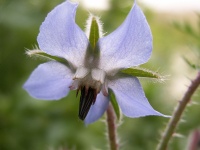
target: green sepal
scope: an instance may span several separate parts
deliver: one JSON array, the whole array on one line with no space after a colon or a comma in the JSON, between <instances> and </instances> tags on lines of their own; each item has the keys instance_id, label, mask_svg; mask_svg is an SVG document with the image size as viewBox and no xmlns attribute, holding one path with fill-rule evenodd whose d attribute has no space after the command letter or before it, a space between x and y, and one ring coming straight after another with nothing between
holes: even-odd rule
<instances>
[{"instance_id":1,"label":"green sepal","mask_svg":"<svg viewBox=\"0 0 200 150\"><path fill-rule=\"evenodd\" d=\"M101 24L98 22L100 22L98 18L99 17L96 17L92 15L91 15L88 20L87 23L88 21L87 29L88 27L89 35L89 41L90 45L87 50L87 54L86 55L88 58L92 56L92 57L97 58L99 58L100 54L99 47L97 45L98 39L100 38L101 30Z\"/></svg>"},{"instance_id":2,"label":"green sepal","mask_svg":"<svg viewBox=\"0 0 200 150\"><path fill-rule=\"evenodd\" d=\"M133 68L128 68L120 71L122 72L122 73L137 77L143 77L156 79L161 80L163 79L163 75L162 77L158 72L154 72L150 70L145 69L137 67L131 67Z\"/></svg>"},{"instance_id":3,"label":"green sepal","mask_svg":"<svg viewBox=\"0 0 200 150\"><path fill-rule=\"evenodd\" d=\"M121 114L119 106L117 102L114 94L112 90L109 89L109 95L111 103L113 107L115 113L118 120L120 120Z\"/></svg>"},{"instance_id":4,"label":"green sepal","mask_svg":"<svg viewBox=\"0 0 200 150\"><path fill-rule=\"evenodd\" d=\"M37 49L33 49L35 50L27 50L26 53L28 56L33 57L33 56L49 60L59 61L58 62L66 64L68 62L63 58L59 57L50 55L46 53L41 50Z\"/></svg>"},{"instance_id":5,"label":"green sepal","mask_svg":"<svg viewBox=\"0 0 200 150\"><path fill-rule=\"evenodd\" d=\"M90 28L89 37L90 44L93 50L95 48L98 40L100 36L100 34L99 25L96 19L96 17L92 17L91 24Z\"/></svg>"}]
</instances>

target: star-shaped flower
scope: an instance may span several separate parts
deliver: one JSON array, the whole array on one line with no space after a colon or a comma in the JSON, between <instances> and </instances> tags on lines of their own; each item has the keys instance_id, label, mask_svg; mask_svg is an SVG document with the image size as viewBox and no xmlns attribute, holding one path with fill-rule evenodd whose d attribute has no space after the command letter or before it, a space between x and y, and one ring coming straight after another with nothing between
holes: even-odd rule
<instances>
[{"instance_id":1,"label":"star-shaped flower","mask_svg":"<svg viewBox=\"0 0 200 150\"><path fill-rule=\"evenodd\" d=\"M78 4L66 1L54 8L47 16L40 28L40 32L37 39L40 49L47 54L61 58L63 58L66 62L51 61L40 65L35 69L27 81L24 85L24 89L27 90L30 95L38 99L51 100L57 100L66 96L70 90L74 90L81 91L79 114L79 118L83 120L88 124L94 122L102 116L106 110L109 104L110 90L114 93L117 101L124 115L130 117L138 117L150 115L166 116L154 110L146 98L140 83L136 77L122 74L121 70L147 62L150 57L152 50L152 37L150 29L145 17L138 5L135 3L124 22L112 33L104 37L99 38L98 41L93 48L86 35L78 26L75 22L75 15Z\"/></svg>"}]
</instances>

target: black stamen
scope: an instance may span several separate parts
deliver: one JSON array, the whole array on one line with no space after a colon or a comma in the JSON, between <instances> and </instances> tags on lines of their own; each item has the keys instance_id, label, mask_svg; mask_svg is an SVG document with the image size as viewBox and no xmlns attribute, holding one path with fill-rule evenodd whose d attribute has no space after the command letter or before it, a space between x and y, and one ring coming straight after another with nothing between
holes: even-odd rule
<instances>
[{"instance_id":1,"label":"black stamen","mask_svg":"<svg viewBox=\"0 0 200 150\"><path fill-rule=\"evenodd\" d=\"M97 93L96 95L96 90L90 87L87 90L85 87L85 86L81 88L80 104L79 105L79 118L82 120L84 120L87 115L89 110L92 104L93 105L95 103L96 97Z\"/></svg>"}]
</instances>

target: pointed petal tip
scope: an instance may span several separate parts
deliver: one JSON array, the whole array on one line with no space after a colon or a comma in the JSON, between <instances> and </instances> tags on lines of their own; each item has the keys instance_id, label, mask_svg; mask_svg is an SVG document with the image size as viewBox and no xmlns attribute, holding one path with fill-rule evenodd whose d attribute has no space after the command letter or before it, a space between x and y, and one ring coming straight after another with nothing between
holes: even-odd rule
<instances>
[{"instance_id":1,"label":"pointed petal tip","mask_svg":"<svg viewBox=\"0 0 200 150\"><path fill-rule=\"evenodd\" d=\"M135 7L136 4L137 6L137 0L134 0L134 1L133 7Z\"/></svg>"},{"instance_id":2,"label":"pointed petal tip","mask_svg":"<svg viewBox=\"0 0 200 150\"><path fill-rule=\"evenodd\" d=\"M133 118L145 117L150 116L159 116L160 117L171 118L171 116L167 115L165 115L159 112L154 110L153 112L141 112L138 114L131 114L123 113L126 117Z\"/></svg>"},{"instance_id":3,"label":"pointed petal tip","mask_svg":"<svg viewBox=\"0 0 200 150\"><path fill-rule=\"evenodd\" d=\"M137 66L145 63L150 59L152 51L152 37L151 30L144 14L140 8L135 1L131 10L122 24L114 31L106 36L102 38L100 38L98 43L101 51L101 55L100 68L103 68L107 71L112 70L116 68L127 68L133 66ZM114 66L112 65L115 64Z\"/></svg>"},{"instance_id":4,"label":"pointed petal tip","mask_svg":"<svg viewBox=\"0 0 200 150\"><path fill-rule=\"evenodd\" d=\"M68 3L66 4L74 6L74 11L76 11L77 6L78 8L79 3L77 2L73 2L69 0L67 0L64 2L62 3Z\"/></svg>"},{"instance_id":5,"label":"pointed petal tip","mask_svg":"<svg viewBox=\"0 0 200 150\"><path fill-rule=\"evenodd\" d=\"M40 31L37 37L37 41L40 48L41 49L45 52L50 55L57 56L63 58L64 58L75 66L77 66L83 63L86 50L88 46L88 40L85 34L81 29L75 22L76 10L78 6L78 3L72 2L67 0L54 8L53 10L49 12L45 19L40 27Z\"/></svg>"},{"instance_id":6,"label":"pointed petal tip","mask_svg":"<svg viewBox=\"0 0 200 150\"><path fill-rule=\"evenodd\" d=\"M128 117L133 118L135 118L147 116L160 116L169 118L171 116L165 115L157 111L151 106L146 97L140 83L138 79L134 77L129 77L125 78L118 79L114 82L111 82L107 85L111 88L115 95L120 108L121 108L123 114Z\"/></svg>"},{"instance_id":7,"label":"pointed petal tip","mask_svg":"<svg viewBox=\"0 0 200 150\"><path fill-rule=\"evenodd\" d=\"M162 115L163 117L168 118L172 118L172 116L168 115Z\"/></svg>"},{"instance_id":8,"label":"pointed petal tip","mask_svg":"<svg viewBox=\"0 0 200 150\"><path fill-rule=\"evenodd\" d=\"M157 111L156 110L156 114L150 114L146 116L158 116L167 118L171 118L171 116L167 115L165 115Z\"/></svg>"},{"instance_id":9,"label":"pointed petal tip","mask_svg":"<svg viewBox=\"0 0 200 150\"><path fill-rule=\"evenodd\" d=\"M152 108L151 112L148 114L148 113L143 115L143 116L140 117L151 116L158 116L167 118L171 118L171 116L167 115L165 115L157 111Z\"/></svg>"}]
</instances>

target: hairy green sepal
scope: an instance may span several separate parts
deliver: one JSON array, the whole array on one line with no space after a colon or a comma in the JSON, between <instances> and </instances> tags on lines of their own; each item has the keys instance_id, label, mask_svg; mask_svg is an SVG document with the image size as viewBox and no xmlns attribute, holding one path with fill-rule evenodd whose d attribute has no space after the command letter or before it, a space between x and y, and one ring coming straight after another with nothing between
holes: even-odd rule
<instances>
[{"instance_id":1,"label":"hairy green sepal","mask_svg":"<svg viewBox=\"0 0 200 150\"><path fill-rule=\"evenodd\" d=\"M109 92L110 100L116 115L118 120L120 120L121 115L120 112L119 106L117 102L114 94L112 90L109 90Z\"/></svg>"},{"instance_id":2,"label":"hairy green sepal","mask_svg":"<svg viewBox=\"0 0 200 150\"><path fill-rule=\"evenodd\" d=\"M94 49L96 46L96 44L100 36L99 29L99 27L97 21L95 17L93 17L92 20L90 29L89 40L92 48Z\"/></svg>"},{"instance_id":3,"label":"hairy green sepal","mask_svg":"<svg viewBox=\"0 0 200 150\"><path fill-rule=\"evenodd\" d=\"M91 23L89 27L90 27L89 30L89 38L90 46L87 50L87 56L91 56L96 57L98 58L100 53L99 54L99 50L97 44L98 40L100 36L100 24L98 22L97 18L93 16L92 15L91 22Z\"/></svg>"},{"instance_id":4,"label":"hairy green sepal","mask_svg":"<svg viewBox=\"0 0 200 150\"><path fill-rule=\"evenodd\" d=\"M26 51L26 54L31 57L35 56L36 57L43 58L44 59L57 61L61 63L65 63L64 64L68 62L63 58L55 56L50 55L46 53L41 50L37 49L34 50L30 50Z\"/></svg>"},{"instance_id":5,"label":"hairy green sepal","mask_svg":"<svg viewBox=\"0 0 200 150\"><path fill-rule=\"evenodd\" d=\"M135 67L136 68L132 67L134 68L129 68L122 70L121 71L121 72L132 76L139 77L143 77L156 79L160 80L161 79L162 81L163 77L163 75L162 77L159 73L151 71L146 69Z\"/></svg>"}]
</instances>

